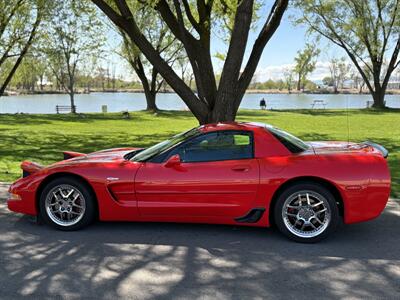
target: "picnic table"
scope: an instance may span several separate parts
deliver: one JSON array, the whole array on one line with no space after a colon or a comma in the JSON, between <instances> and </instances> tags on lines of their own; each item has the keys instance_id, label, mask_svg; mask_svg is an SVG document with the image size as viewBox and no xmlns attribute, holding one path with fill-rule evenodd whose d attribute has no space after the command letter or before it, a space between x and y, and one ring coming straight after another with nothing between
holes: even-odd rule
<instances>
[{"instance_id":1,"label":"picnic table","mask_svg":"<svg viewBox=\"0 0 400 300\"><path fill-rule=\"evenodd\" d=\"M312 104L311 103L311 108L314 109L319 106L324 108L325 109L327 104L328 103L323 100L314 100Z\"/></svg>"}]
</instances>

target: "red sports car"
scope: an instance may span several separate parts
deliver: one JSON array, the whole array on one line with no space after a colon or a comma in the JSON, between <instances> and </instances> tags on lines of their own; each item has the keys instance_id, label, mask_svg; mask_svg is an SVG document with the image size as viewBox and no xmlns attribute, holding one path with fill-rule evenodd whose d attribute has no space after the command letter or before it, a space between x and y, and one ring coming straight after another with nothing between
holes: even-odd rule
<instances>
[{"instance_id":1,"label":"red sports car","mask_svg":"<svg viewBox=\"0 0 400 300\"><path fill-rule=\"evenodd\" d=\"M88 225L97 218L103 221L139 221L211 223L266 227L274 225L284 234L295 241L304 242L316 242L330 234L341 220L348 224L369 220L379 216L385 207L390 193L390 175L386 161L387 151L382 146L369 142L359 143L337 142L305 142L284 131L270 125L255 123L219 123L197 127L146 149L130 148L120 148L85 154L73 152L64 152L64 160L46 167L30 162L22 162L23 176L9 188L8 208L13 211L37 216L46 223L62 230L76 230Z\"/></svg>"}]
</instances>

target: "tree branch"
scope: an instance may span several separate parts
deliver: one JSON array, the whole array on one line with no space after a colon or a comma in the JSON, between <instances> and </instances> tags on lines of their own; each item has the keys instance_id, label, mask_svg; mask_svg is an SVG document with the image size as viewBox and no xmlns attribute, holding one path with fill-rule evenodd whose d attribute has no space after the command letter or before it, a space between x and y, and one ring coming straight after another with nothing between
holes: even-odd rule
<instances>
[{"instance_id":1,"label":"tree branch","mask_svg":"<svg viewBox=\"0 0 400 300\"><path fill-rule=\"evenodd\" d=\"M185 10L187 16L194 29L199 33L200 33L200 29L199 25L195 19L191 11L190 6L187 0L182 0Z\"/></svg>"},{"instance_id":2,"label":"tree branch","mask_svg":"<svg viewBox=\"0 0 400 300\"><path fill-rule=\"evenodd\" d=\"M257 38L254 43L252 50L247 63L240 77L238 84L239 88L238 87L239 93L244 93L251 80L253 76L262 54L265 47L268 42L275 32L279 26L282 19L283 15L286 10L288 6L288 0L276 0L265 23L264 24ZM238 108L240 102L236 104Z\"/></svg>"},{"instance_id":3,"label":"tree branch","mask_svg":"<svg viewBox=\"0 0 400 300\"><path fill-rule=\"evenodd\" d=\"M239 78L240 69L241 67L245 51L253 13L253 8L254 0L242 0L238 6L237 9L234 22L234 26L232 32L229 47L222 72L219 86L218 93L225 92L224 89L229 88L232 82L237 82Z\"/></svg>"},{"instance_id":4,"label":"tree branch","mask_svg":"<svg viewBox=\"0 0 400 300\"><path fill-rule=\"evenodd\" d=\"M92 0L115 24L127 33L130 38L140 50L150 63L157 68L158 71L171 87L173 87L175 91L182 99L199 120L204 119L208 112L207 106L203 103L179 77L168 64L160 55L143 35L137 25L134 18L126 19L118 14L103 0Z\"/></svg>"},{"instance_id":5,"label":"tree branch","mask_svg":"<svg viewBox=\"0 0 400 300\"><path fill-rule=\"evenodd\" d=\"M38 28L42 20L42 14L41 9L37 8L38 9L35 22L34 23L30 32L30 33L29 37L20 54L13 67L6 78L2 85L0 89L0 96L4 95L5 90L15 73L29 49L36 35L37 31Z\"/></svg>"}]
</instances>

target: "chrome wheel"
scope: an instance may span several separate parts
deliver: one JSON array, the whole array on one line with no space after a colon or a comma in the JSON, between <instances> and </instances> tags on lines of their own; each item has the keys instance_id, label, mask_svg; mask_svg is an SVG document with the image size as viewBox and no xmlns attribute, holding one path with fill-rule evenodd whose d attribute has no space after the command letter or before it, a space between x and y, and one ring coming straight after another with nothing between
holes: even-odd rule
<instances>
[{"instance_id":1,"label":"chrome wheel","mask_svg":"<svg viewBox=\"0 0 400 300\"><path fill-rule=\"evenodd\" d=\"M291 195L286 199L282 208L282 218L287 229L293 234L302 238L312 238L318 236L326 230L331 220L331 213L330 206L326 198L316 192L308 190L302 190Z\"/></svg>"},{"instance_id":2,"label":"chrome wheel","mask_svg":"<svg viewBox=\"0 0 400 300\"><path fill-rule=\"evenodd\" d=\"M48 216L52 221L58 225L68 227L77 224L83 217L85 213L86 208L86 204L85 199L82 193L76 188L70 185L65 184L61 185L58 185L51 189L48 193L45 200L45 206L46 212Z\"/></svg>"}]
</instances>

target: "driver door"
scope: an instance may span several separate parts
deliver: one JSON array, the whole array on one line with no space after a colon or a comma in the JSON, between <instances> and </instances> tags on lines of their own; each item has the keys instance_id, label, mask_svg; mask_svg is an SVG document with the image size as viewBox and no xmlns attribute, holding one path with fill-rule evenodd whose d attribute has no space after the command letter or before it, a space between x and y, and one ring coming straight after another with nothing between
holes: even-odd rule
<instances>
[{"instance_id":1,"label":"driver door","mask_svg":"<svg viewBox=\"0 0 400 300\"><path fill-rule=\"evenodd\" d=\"M208 133L198 136L171 150L166 157L165 161L161 163L149 162L144 163L137 173L135 180L135 189L138 202L139 213L144 216L193 216L203 217L210 216L239 217L244 215L253 207L259 183L259 163L254 157L254 145L252 132L246 131L220 131ZM174 155L179 155L181 161L171 166L164 162Z\"/></svg>"}]
</instances>

